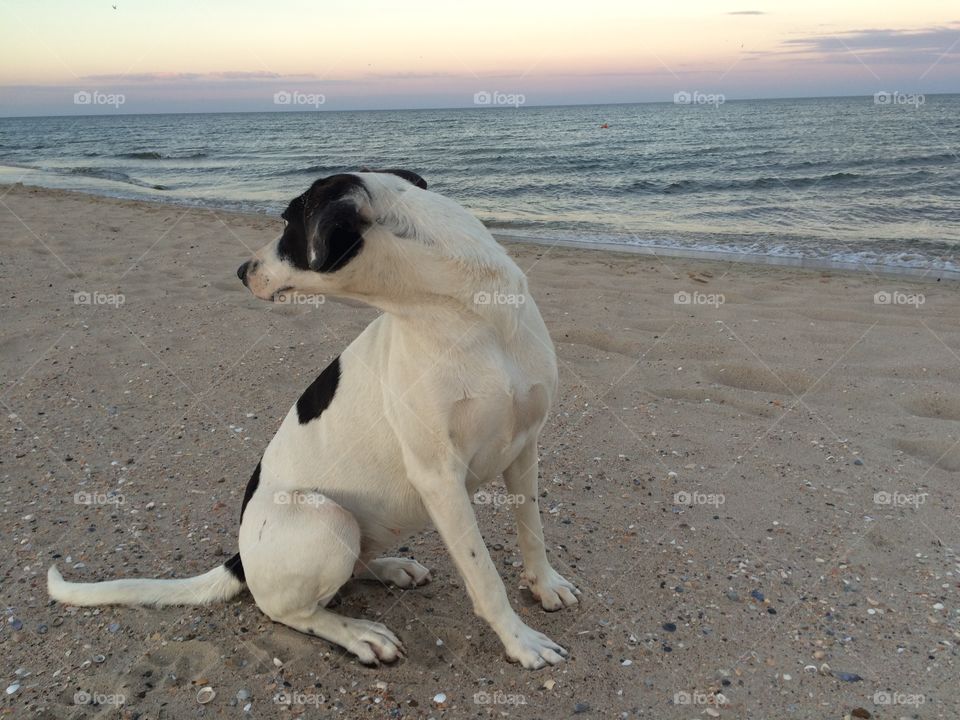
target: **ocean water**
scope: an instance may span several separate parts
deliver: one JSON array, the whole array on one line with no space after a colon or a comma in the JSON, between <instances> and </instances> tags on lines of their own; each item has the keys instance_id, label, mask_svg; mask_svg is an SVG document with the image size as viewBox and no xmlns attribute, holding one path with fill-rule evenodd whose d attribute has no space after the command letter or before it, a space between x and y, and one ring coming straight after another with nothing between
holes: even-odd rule
<instances>
[{"instance_id":1,"label":"ocean water","mask_svg":"<svg viewBox=\"0 0 960 720\"><path fill-rule=\"evenodd\" d=\"M99 194L276 214L317 177L361 167L404 167L421 173L433 189L455 198L497 233L546 241L626 245L666 252L730 253L747 257L845 263L877 268L960 271L960 95L937 95L910 103L875 103L873 97L725 102L719 105L661 104L443 110L0 118L0 181L82 190Z\"/></svg>"}]
</instances>

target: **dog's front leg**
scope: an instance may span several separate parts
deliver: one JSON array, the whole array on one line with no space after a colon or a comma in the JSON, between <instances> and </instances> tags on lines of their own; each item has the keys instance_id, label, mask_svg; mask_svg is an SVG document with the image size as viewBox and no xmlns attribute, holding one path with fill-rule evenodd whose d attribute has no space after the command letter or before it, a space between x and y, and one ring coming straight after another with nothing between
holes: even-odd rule
<instances>
[{"instance_id":1,"label":"dog's front leg","mask_svg":"<svg viewBox=\"0 0 960 720\"><path fill-rule=\"evenodd\" d=\"M536 669L561 662L567 654L566 650L541 633L524 624L509 603L503 583L490 556L476 522L476 517L465 484L463 474L455 471L441 472L423 467L415 468L413 481L423 500L427 510L446 545L465 583L476 614L487 622L499 636L505 648L508 658L521 664L528 669Z\"/></svg>"},{"instance_id":2,"label":"dog's front leg","mask_svg":"<svg viewBox=\"0 0 960 720\"><path fill-rule=\"evenodd\" d=\"M546 556L542 523L540 518L537 491L539 468L536 443L532 441L523 449L518 457L504 472L504 480L511 499L518 528L518 539L524 565L524 578L529 585L531 592L541 603L543 608L550 611L577 605L580 592L576 587L553 569Z\"/></svg>"}]
</instances>

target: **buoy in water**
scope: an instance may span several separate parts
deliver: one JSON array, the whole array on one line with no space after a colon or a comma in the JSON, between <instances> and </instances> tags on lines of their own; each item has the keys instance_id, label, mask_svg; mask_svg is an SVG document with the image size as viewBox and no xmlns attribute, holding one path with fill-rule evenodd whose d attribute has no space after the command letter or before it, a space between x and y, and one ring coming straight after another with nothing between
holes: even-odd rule
<instances>
[{"instance_id":1,"label":"buoy in water","mask_svg":"<svg viewBox=\"0 0 960 720\"><path fill-rule=\"evenodd\" d=\"M602 129L609 129L609 127L608 123L604 123L600 125L601 130Z\"/></svg>"}]
</instances>

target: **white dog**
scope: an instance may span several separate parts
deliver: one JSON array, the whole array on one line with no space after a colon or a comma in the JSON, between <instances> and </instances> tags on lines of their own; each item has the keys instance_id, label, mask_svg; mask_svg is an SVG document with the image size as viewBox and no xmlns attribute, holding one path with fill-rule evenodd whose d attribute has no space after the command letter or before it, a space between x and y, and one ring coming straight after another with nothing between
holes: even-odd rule
<instances>
[{"instance_id":1,"label":"white dog","mask_svg":"<svg viewBox=\"0 0 960 720\"><path fill-rule=\"evenodd\" d=\"M252 476L242 504L238 555L208 573L188 579L132 579L93 583L68 583L53 566L47 576L50 597L72 605L131 604L203 604L235 597L246 584L260 609L275 621L338 644L369 664L394 660L404 651L400 640L383 624L339 616L325 607L351 576L411 587L429 581L429 570L413 560L377 556L433 521L461 574L475 611L499 635L509 658L532 670L560 662L568 654L560 645L523 623L511 605L477 525L470 496L502 473L515 515L527 584L547 611L576 605L579 591L552 568L546 555L538 504L538 438L558 383L554 348L522 272L480 222L453 201L426 190L426 183L414 172L391 170L335 175L318 181L286 208L284 233L238 269L238 276L256 297L269 301L295 294L324 295L361 301L383 311L309 387L286 416Z\"/></svg>"}]
</instances>

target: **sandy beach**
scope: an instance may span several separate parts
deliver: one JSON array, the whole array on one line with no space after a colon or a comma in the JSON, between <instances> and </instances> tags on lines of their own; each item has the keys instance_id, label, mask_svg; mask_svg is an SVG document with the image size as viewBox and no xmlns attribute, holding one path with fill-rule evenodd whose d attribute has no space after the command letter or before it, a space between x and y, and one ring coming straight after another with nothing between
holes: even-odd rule
<instances>
[{"instance_id":1,"label":"sandy beach","mask_svg":"<svg viewBox=\"0 0 960 720\"><path fill-rule=\"evenodd\" d=\"M71 608L47 600L44 573L54 561L71 580L185 576L204 572L235 552L239 507L247 479L288 408L311 381L377 313L333 302L300 306L269 305L251 297L235 277L236 267L280 229L278 219L0 185L0 275L3 281L0 407L4 413L0 501L5 549L2 578L3 715L40 718L333 717L701 718L958 718L960 486L960 296L954 281L756 265L511 243L506 248L525 271L560 357L560 391L541 443L541 502L551 560L583 593L580 609L547 614L524 589L511 513L493 490L477 507L481 528L516 608L528 623L571 650L569 662L533 673L506 663L498 639L472 613L461 581L433 530L409 539L399 551L432 568L433 584L409 592L358 581L345 586L339 612L384 622L403 638L409 657L392 666L365 668L340 649L268 621L246 593L234 602L206 608ZM207 686L217 694L204 705L196 697Z\"/></svg>"}]
</instances>

